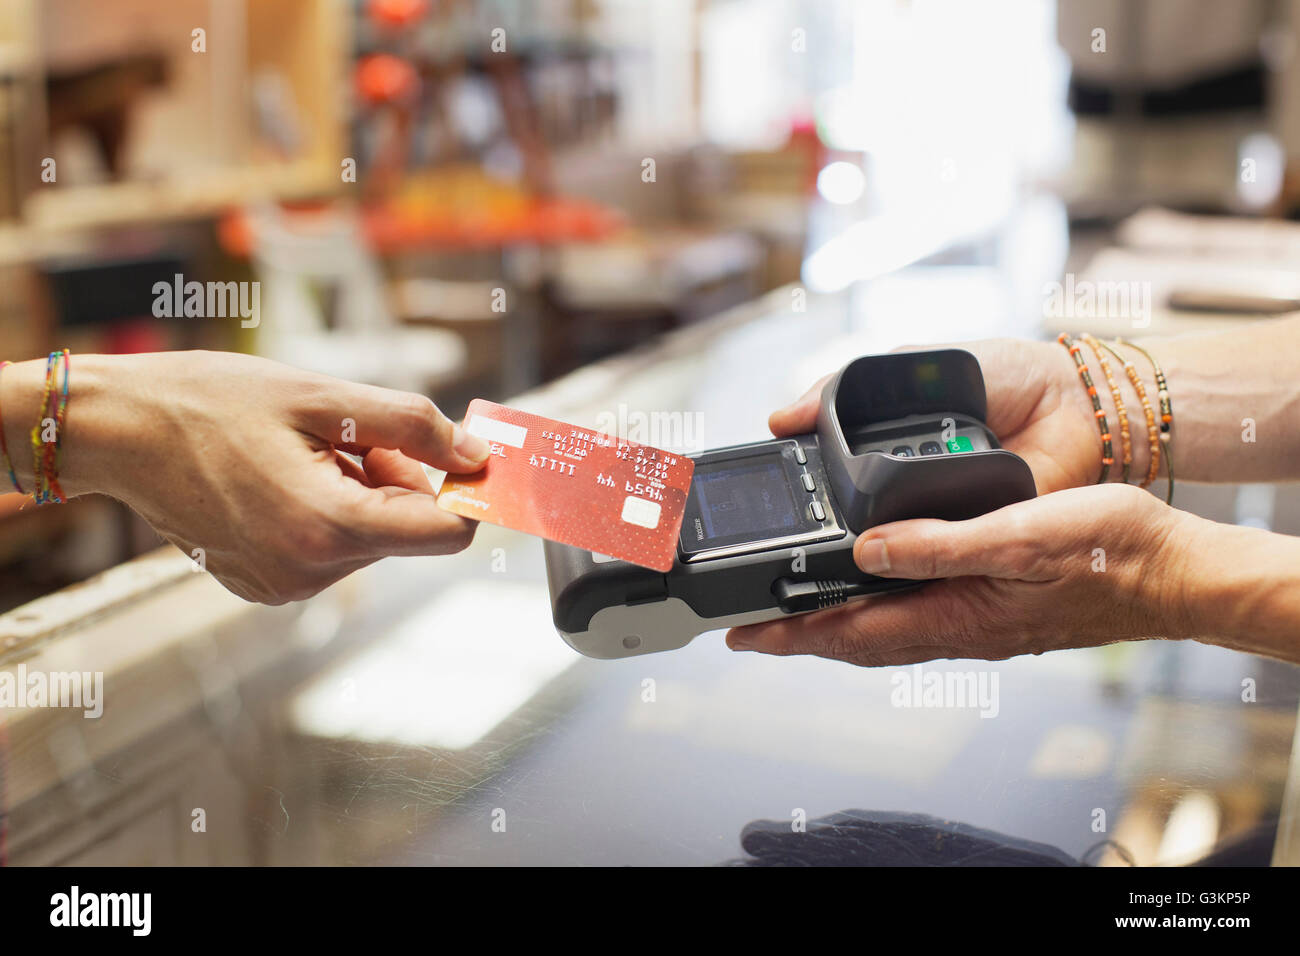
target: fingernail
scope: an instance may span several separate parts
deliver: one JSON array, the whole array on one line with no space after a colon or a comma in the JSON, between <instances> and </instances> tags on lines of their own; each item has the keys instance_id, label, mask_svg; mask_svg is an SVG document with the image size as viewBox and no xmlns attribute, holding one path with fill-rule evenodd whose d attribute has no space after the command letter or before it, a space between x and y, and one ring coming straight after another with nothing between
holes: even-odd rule
<instances>
[{"instance_id":1,"label":"fingernail","mask_svg":"<svg viewBox=\"0 0 1300 956\"><path fill-rule=\"evenodd\" d=\"M461 425L455 425L453 435L453 445L455 452L464 458L473 461L485 460L490 455L490 447L483 439L466 431Z\"/></svg>"},{"instance_id":2,"label":"fingernail","mask_svg":"<svg viewBox=\"0 0 1300 956\"><path fill-rule=\"evenodd\" d=\"M725 641L728 647L734 651L743 651L752 650L752 646L744 637L739 634L729 632L725 637Z\"/></svg>"},{"instance_id":3,"label":"fingernail","mask_svg":"<svg viewBox=\"0 0 1300 956\"><path fill-rule=\"evenodd\" d=\"M857 549L856 562L861 570L870 574L881 574L890 571L890 563L885 540L878 538L860 540Z\"/></svg>"}]
</instances>

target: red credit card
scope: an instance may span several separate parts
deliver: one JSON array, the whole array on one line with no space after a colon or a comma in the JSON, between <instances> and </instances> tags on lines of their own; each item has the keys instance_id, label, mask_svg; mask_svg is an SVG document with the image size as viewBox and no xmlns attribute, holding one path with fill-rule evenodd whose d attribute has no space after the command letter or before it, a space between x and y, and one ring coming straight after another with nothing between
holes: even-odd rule
<instances>
[{"instance_id":1,"label":"red credit card","mask_svg":"<svg viewBox=\"0 0 1300 956\"><path fill-rule=\"evenodd\" d=\"M665 572L672 567L694 464L690 458L478 399L471 402L466 412L465 429L489 442L492 453L482 471L472 475L448 475L438 495L438 506L453 513L506 527Z\"/></svg>"}]
</instances>

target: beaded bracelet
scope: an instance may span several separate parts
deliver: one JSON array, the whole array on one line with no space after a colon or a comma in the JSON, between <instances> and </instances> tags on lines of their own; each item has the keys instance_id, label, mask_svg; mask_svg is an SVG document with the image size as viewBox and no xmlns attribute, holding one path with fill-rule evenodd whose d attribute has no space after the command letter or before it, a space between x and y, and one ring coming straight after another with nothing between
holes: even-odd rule
<instances>
[{"instance_id":1,"label":"beaded bracelet","mask_svg":"<svg viewBox=\"0 0 1300 956\"><path fill-rule=\"evenodd\" d=\"M1145 386L1132 361L1119 353L1109 343L1101 342L1101 345L1122 363L1126 374L1139 398L1145 416L1148 434L1150 457L1147 475L1140 483L1140 487L1146 488L1154 481L1159 471L1161 455L1161 444L1159 440L1159 432L1154 412L1150 403Z\"/></svg>"},{"instance_id":2,"label":"beaded bracelet","mask_svg":"<svg viewBox=\"0 0 1300 956\"><path fill-rule=\"evenodd\" d=\"M4 432L2 407L0 409L0 454L3 458L10 480L19 494L25 494L19 482L8 451ZM9 361L0 361L0 373L13 363Z\"/></svg>"},{"instance_id":3,"label":"beaded bracelet","mask_svg":"<svg viewBox=\"0 0 1300 956\"><path fill-rule=\"evenodd\" d=\"M1106 417L1092 379L1079 347L1067 333L1061 333L1058 337L1058 342L1065 346L1075 363L1076 368L1092 402L1102 441L1102 467L1096 483L1104 483L1107 479L1110 467L1114 460L1112 439Z\"/></svg>"},{"instance_id":4,"label":"beaded bracelet","mask_svg":"<svg viewBox=\"0 0 1300 956\"><path fill-rule=\"evenodd\" d=\"M1174 489L1174 471L1171 451L1173 415L1171 398L1166 377L1162 368L1156 359L1146 348L1124 339L1117 339L1118 343L1134 349L1146 357L1152 366L1158 390L1157 395L1160 407L1159 442L1163 447L1168 483L1166 503L1171 505Z\"/></svg>"},{"instance_id":5,"label":"beaded bracelet","mask_svg":"<svg viewBox=\"0 0 1300 956\"><path fill-rule=\"evenodd\" d=\"M1113 374L1109 363L1097 339L1090 334L1085 332L1079 336L1090 348L1096 356L1111 393L1115 405L1118 424L1120 429L1122 452L1122 482L1128 483L1130 475L1132 459L1132 447L1130 427L1126 408L1120 388Z\"/></svg>"}]
</instances>

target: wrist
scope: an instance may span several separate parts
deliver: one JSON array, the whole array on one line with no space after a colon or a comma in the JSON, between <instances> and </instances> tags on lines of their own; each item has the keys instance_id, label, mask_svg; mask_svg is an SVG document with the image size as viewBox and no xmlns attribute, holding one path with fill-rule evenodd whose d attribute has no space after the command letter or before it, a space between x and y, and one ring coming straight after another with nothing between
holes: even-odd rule
<instances>
[{"instance_id":1,"label":"wrist","mask_svg":"<svg viewBox=\"0 0 1300 956\"><path fill-rule=\"evenodd\" d=\"M1103 465L1104 449L1103 430L1085 380L1070 351L1058 342L1053 342L1050 347L1057 391L1063 404L1079 422L1080 434L1088 435L1088 449L1093 455L1075 477L1074 485L1085 486L1097 483ZM1105 431L1110 434L1112 464L1107 468L1106 483L1124 483L1122 430L1113 393L1095 354L1081 336L1073 339L1092 381L1101 410L1105 417ZM1136 482L1134 467L1129 476L1130 484ZM1113 375L1117 363L1111 358L1110 365ZM1123 399L1127 410L1129 403Z\"/></svg>"},{"instance_id":2,"label":"wrist","mask_svg":"<svg viewBox=\"0 0 1300 956\"><path fill-rule=\"evenodd\" d=\"M69 497L96 492L113 493L112 482L126 424L115 407L114 388L120 357L73 354L71 361L67 410L61 441L59 484ZM31 435L42 413L41 402L45 382L46 362L41 359L12 364L0 374L0 409L6 444L15 474L24 492L30 494L35 486L35 465ZM2 476L6 491L11 490L7 473Z\"/></svg>"},{"instance_id":3,"label":"wrist","mask_svg":"<svg viewBox=\"0 0 1300 956\"><path fill-rule=\"evenodd\" d=\"M1112 439L1114 462L1108 472L1108 482L1141 485L1147 475L1151 459L1150 437L1144 408L1125 363L1127 359L1150 397L1155 395L1154 378L1148 386L1139 369L1121 345L1096 339L1101 358L1090 346L1088 362ZM1127 443L1129 464L1126 477L1124 460Z\"/></svg>"},{"instance_id":4,"label":"wrist","mask_svg":"<svg viewBox=\"0 0 1300 956\"><path fill-rule=\"evenodd\" d=\"M1146 478L1151 460L1150 438L1144 410L1139 397L1129 378L1122 361L1107 353L1108 362L1124 407L1124 420L1120 418L1118 407L1111 389L1107 387L1102 398L1114 440L1115 465L1111 468L1110 481L1124 481L1124 430L1128 431L1129 463L1127 483L1141 485ZM1154 395L1154 385L1148 393Z\"/></svg>"},{"instance_id":5,"label":"wrist","mask_svg":"<svg viewBox=\"0 0 1300 956\"><path fill-rule=\"evenodd\" d=\"M1300 569L1300 539L1263 530L1217 523L1182 512L1181 574L1171 590L1179 594L1180 613L1173 615L1180 635L1236 649L1300 662Z\"/></svg>"}]
</instances>

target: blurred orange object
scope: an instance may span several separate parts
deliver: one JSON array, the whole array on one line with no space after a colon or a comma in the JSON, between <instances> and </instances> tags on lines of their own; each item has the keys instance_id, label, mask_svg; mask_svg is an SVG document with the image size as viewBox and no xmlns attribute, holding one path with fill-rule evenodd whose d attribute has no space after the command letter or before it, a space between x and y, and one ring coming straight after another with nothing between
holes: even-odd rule
<instances>
[{"instance_id":1,"label":"blurred orange object","mask_svg":"<svg viewBox=\"0 0 1300 956\"><path fill-rule=\"evenodd\" d=\"M418 72L409 62L389 54L375 54L363 58L356 68L355 79L357 90L366 102L375 105L407 102L415 97L420 85Z\"/></svg>"},{"instance_id":2,"label":"blurred orange object","mask_svg":"<svg viewBox=\"0 0 1300 956\"><path fill-rule=\"evenodd\" d=\"M363 208L361 216L364 235L371 248L382 255L418 248L478 249L524 244L548 245L569 242L604 241L626 225L623 216L618 211L584 200L556 198L527 199L516 209L493 212L468 213L464 210L404 209L385 204ZM244 209L230 211L218 224L218 239L225 253L238 258L248 258L254 241L251 223ZM303 224L309 231L310 215Z\"/></svg>"},{"instance_id":3,"label":"blurred orange object","mask_svg":"<svg viewBox=\"0 0 1300 956\"><path fill-rule=\"evenodd\" d=\"M556 198L529 199L520 209L455 215L445 211L416 214L389 206L370 207L363 212L363 223L368 238L381 253L394 252L413 247L434 246L479 248L517 244L551 244L574 241L597 241L608 237L624 225L623 217L614 210L583 200Z\"/></svg>"},{"instance_id":4,"label":"blurred orange object","mask_svg":"<svg viewBox=\"0 0 1300 956\"><path fill-rule=\"evenodd\" d=\"M627 224L620 211L585 199L533 195L516 183L487 176L476 166L461 166L408 175L397 192L361 205L361 223L368 245L381 255L417 248L485 248L523 243L545 245L569 242L604 241ZM253 238L247 213L240 208L225 215L218 225L218 239L224 251L242 259L250 254ZM330 216L330 202L303 202L285 208L293 222L309 233L314 223Z\"/></svg>"},{"instance_id":5,"label":"blurred orange object","mask_svg":"<svg viewBox=\"0 0 1300 956\"><path fill-rule=\"evenodd\" d=\"M371 20L378 25L388 27L398 27L410 25L423 17L429 6L427 0L370 0L367 7L367 13Z\"/></svg>"}]
</instances>

